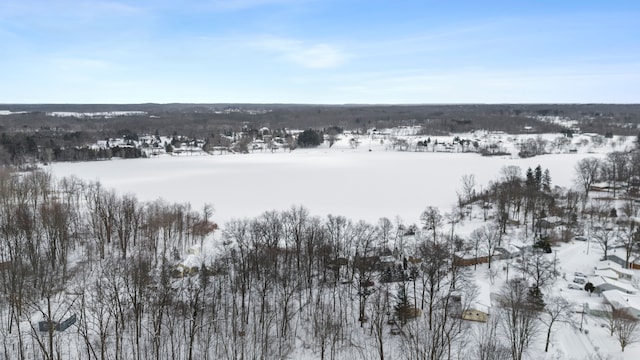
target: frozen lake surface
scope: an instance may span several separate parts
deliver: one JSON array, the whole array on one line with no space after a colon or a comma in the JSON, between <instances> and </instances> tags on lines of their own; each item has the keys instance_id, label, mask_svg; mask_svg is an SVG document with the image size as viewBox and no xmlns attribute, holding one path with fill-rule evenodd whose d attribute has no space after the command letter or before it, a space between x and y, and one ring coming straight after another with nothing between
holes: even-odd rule
<instances>
[{"instance_id":1,"label":"frozen lake surface","mask_svg":"<svg viewBox=\"0 0 640 360\"><path fill-rule=\"evenodd\" d=\"M301 149L289 152L202 156L164 156L159 158L70 163L57 163L47 167L56 178L72 175L85 180L96 180L120 193L134 193L142 202L161 198L173 202L190 202L195 210L207 203L213 204L215 211L214 217L221 225L232 218L253 217L271 209L283 210L295 205L304 205L313 214L323 216L329 214L345 216L353 220L377 221L381 216L394 220L399 216L405 224L418 223L420 214L427 206L436 206L447 212L456 202L456 192L461 189L461 177L466 174L475 174L477 191L499 177L501 168L510 165L521 166L523 175L528 167L542 166L549 169L553 185L571 186L574 178L574 163L583 158L602 154L554 154L525 159L502 157L483 157L474 153L439 153L405 152L359 149Z\"/></svg>"}]
</instances>

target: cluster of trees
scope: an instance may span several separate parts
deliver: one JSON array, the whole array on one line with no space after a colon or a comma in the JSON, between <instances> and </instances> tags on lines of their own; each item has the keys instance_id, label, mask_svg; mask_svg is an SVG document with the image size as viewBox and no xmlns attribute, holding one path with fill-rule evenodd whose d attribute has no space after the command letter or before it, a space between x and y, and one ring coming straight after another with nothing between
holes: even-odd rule
<instances>
[{"instance_id":1,"label":"cluster of trees","mask_svg":"<svg viewBox=\"0 0 640 360\"><path fill-rule=\"evenodd\" d=\"M312 129L307 129L298 135L297 142L298 146L303 148L310 147L316 147L324 142L324 138L322 133Z\"/></svg>"},{"instance_id":2,"label":"cluster of trees","mask_svg":"<svg viewBox=\"0 0 640 360\"><path fill-rule=\"evenodd\" d=\"M519 150L518 155L523 158L531 157L541 155L547 153L547 141L539 136L535 138L530 138L525 141L519 145Z\"/></svg>"},{"instance_id":3,"label":"cluster of trees","mask_svg":"<svg viewBox=\"0 0 640 360\"><path fill-rule=\"evenodd\" d=\"M605 182L606 190L610 192L614 198L620 195L638 196L637 188L640 184L640 151L615 151L608 154L604 159L594 158L586 158L580 161L576 166L575 170L577 178L577 184L581 189L584 196L582 202L588 201L588 196L594 185L599 182Z\"/></svg>"},{"instance_id":4,"label":"cluster of trees","mask_svg":"<svg viewBox=\"0 0 640 360\"><path fill-rule=\"evenodd\" d=\"M85 183L71 178L56 183L46 173L36 172L24 175L3 172L0 176L0 231L1 235L0 251L2 295L0 299L0 328L3 357L26 359L35 356L50 359L63 357L90 358L125 358L125 349L133 349L135 358L142 358L140 343L132 345L135 338L140 339L143 329L151 330L153 303L166 301L153 296L162 296L162 291L174 292L168 279L173 251L200 242L217 227L210 221L211 209L196 212L187 205L169 204L159 201L142 205L132 196L119 196L95 183ZM59 334L52 325L70 318L74 313L78 322L64 333L74 332L70 338ZM176 298L172 304L185 315L181 298ZM38 320L49 324L44 332L39 330ZM147 355L160 350L148 343ZM67 349L70 340L75 345Z\"/></svg>"},{"instance_id":5,"label":"cluster of trees","mask_svg":"<svg viewBox=\"0 0 640 360\"><path fill-rule=\"evenodd\" d=\"M442 219L437 209L428 208L424 216L425 229L409 236L409 228L382 218L379 223L354 222L339 216L316 217L300 206L283 212L269 211L254 219L237 219L226 224L218 252L212 257L195 257L199 261L186 264L181 254L190 247L202 248L204 240L216 230L210 206L196 212L187 204L139 203L133 195L120 196L95 184L68 178L57 183L44 173L36 172L25 175L3 173L0 177L1 282L0 313L1 350L5 357L22 359L41 357L48 359L63 357L95 359L120 358L280 358L292 356L299 348L309 348L321 358L340 358L357 352L365 357L381 357L396 353L408 358L447 358L463 350L472 329L459 317L473 299L476 291L468 269L455 265L452 259L454 250ZM379 256L394 257L393 273L404 273L381 282L385 268ZM54 325L73 318L76 323L61 332ZM410 260L401 258L404 251L416 254ZM37 321L47 324L42 332ZM389 337L392 328L399 337Z\"/></svg>"},{"instance_id":6,"label":"cluster of trees","mask_svg":"<svg viewBox=\"0 0 640 360\"><path fill-rule=\"evenodd\" d=\"M142 149L132 146L116 146L108 148L92 148L87 145L98 140L95 134L91 134L83 131L68 133L60 133L49 131L40 131L33 134L21 132L9 134L3 132L0 138L0 165L10 165L21 167L35 162L86 161L109 159L113 157L130 158L143 157Z\"/></svg>"}]
</instances>

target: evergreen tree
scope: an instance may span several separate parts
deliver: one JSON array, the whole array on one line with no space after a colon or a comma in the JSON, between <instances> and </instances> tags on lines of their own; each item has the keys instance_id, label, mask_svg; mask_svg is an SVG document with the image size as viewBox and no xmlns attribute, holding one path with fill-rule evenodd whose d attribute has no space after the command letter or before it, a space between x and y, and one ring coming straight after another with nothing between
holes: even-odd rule
<instances>
[{"instance_id":1,"label":"evergreen tree","mask_svg":"<svg viewBox=\"0 0 640 360\"><path fill-rule=\"evenodd\" d=\"M319 145L324 141L322 133L316 131L312 129L307 129L302 132L298 137L298 145L301 147L315 147Z\"/></svg>"},{"instance_id":2,"label":"evergreen tree","mask_svg":"<svg viewBox=\"0 0 640 360\"><path fill-rule=\"evenodd\" d=\"M551 189L551 180L550 173L548 169L545 169L545 170L542 177L542 189L545 191L549 192Z\"/></svg>"},{"instance_id":3,"label":"evergreen tree","mask_svg":"<svg viewBox=\"0 0 640 360\"><path fill-rule=\"evenodd\" d=\"M535 182L536 190L540 190L541 189L542 181L542 170L540 165L538 165L535 169Z\"/></svg>"},{"instance_id":4,"label":"evergreen tree","mask_svg":"<svg viewBox=\"0 0 640 360\"><path fill-rule=\"evenodd\" d=\"M536 187L536 181L533 172L531 168L528 168L526 174L525 182L525 186L528 192L533 192L533 191Z\"/></svg>"},{"instance_id":5,"label":"evergreen tree","mask_svg":"<svg viewBox=\"0 0 640 360\"><path fill-rule=\"evenodd\" d=\"M403 282L398 285L397 302L394 308L397 316L403 326L407 321L411 316L411 311L412 309L406 289L406 284Z\"/></svg>"}]
</instances>

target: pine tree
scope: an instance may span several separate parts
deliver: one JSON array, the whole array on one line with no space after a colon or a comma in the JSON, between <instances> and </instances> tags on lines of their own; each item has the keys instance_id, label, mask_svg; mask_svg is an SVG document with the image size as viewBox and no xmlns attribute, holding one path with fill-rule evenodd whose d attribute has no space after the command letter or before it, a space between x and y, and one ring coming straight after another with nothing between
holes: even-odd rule
<instances>
[{"instance_id":1,"label":"pine tree","mask_svg":"<svg viewBox=\"0 0 640 360\"><path fill-rule=\"evenodd\" d=\"M398 284L397 302L394 308L397 316L401 322L402 325L406 324L407 320L411 317L411 306L408 295L406 289L405 282Z\"/></svg>"},{"instance_id":2,"label":"pine tree","mask_svg":"<svg viewBox=\"0 0 640 360\"><path fill-rule=\"evenodd\" d=\"M539 190L541 189L542 181L542 170L540 165L538 165L535 169L535 185L537 190Z\"/></svg>"},{"instance_id":3,"label":"pine tree","mask_svg":"<svg viewBox=\"0 0 640 360\"><path fill-rule=\"evenodd\" d=\"M545 170L542 177L542 189L545 191L549 192L551 189L551 180L550 173L548 169L545 169Z\"/></svg>"},{"instance_id":4,"label":"pine tree","mask_svg":"<svg viewBox=\"0 0 640 360\"><path fill-rule=\"evenodd\" d=\"M533 192L536 186L536 181L533 172L531 168L528 168L526 174L525 185L528 192Z\"/></svg>"}]
</instances>

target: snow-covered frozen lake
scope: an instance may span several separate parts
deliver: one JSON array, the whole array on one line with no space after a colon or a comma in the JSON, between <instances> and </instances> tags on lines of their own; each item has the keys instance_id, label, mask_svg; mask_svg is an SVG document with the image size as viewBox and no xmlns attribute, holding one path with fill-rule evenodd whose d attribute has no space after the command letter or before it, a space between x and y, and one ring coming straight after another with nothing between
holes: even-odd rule
<instances>
[{"instance_id":1,"label":"snow-covered frozen lake","mask_svg":"<svg viewBox=\"0 0 640 360\"><path fill-rule=\"evenodd\" d=\"M446 211L456 204L456 192L461 189L461 177L466 174L474 174L478 190L499 177L501 168L510 165L520 166L523 172L538 165L549 169L553 185L572 186L575 162L583 158L602 154L554 154L525 159L502 157L485 157L472 153L428 153L357 149L299 149L292 152L258 153L240 155L188 156L73 163L57 163L47 167L56 178L72 175L85 180L98 180L104 185L121 193L134 193L142 202L161 198L173 202L190 202L195 210L207 203L213 204L215 220L222 224L232 218L253 217L272 209L284 210L294 205L303 205L316 215L343 215L351 219L375 222L383 216L395 221L398 215L405 224L418 223L421 212L428 206L436 206Z\"/></svg>"}]
</instances>

